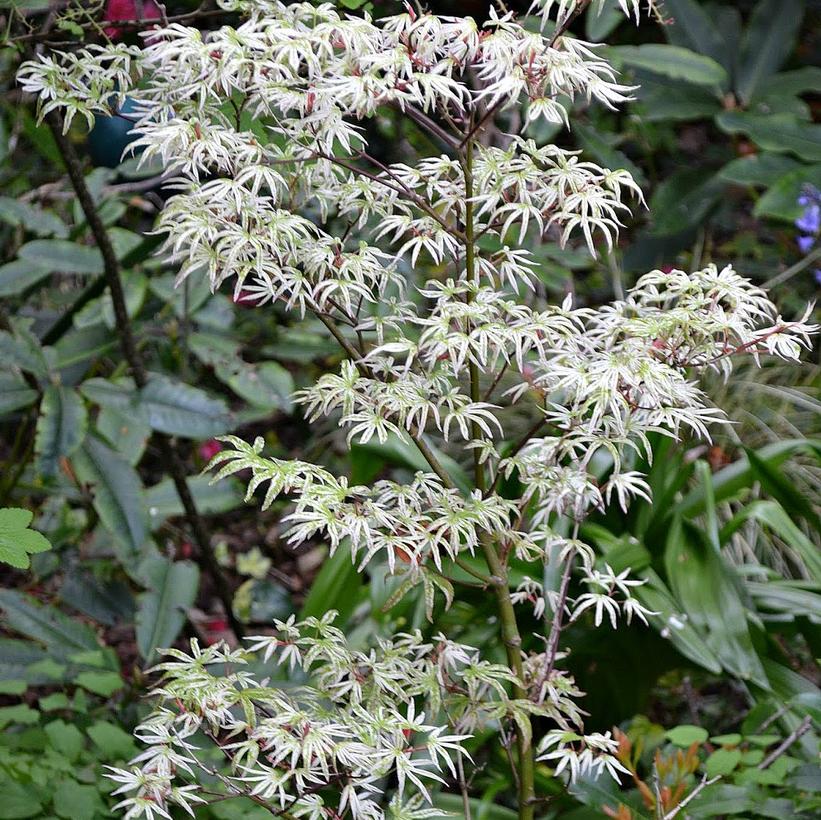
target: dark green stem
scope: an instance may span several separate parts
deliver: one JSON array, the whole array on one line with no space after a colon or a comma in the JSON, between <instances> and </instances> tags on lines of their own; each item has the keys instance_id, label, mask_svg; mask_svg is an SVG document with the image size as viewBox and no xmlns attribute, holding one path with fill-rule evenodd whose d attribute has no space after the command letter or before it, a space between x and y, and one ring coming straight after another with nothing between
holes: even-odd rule
<instances>
[{"instance_id":1,"label":"dark green stem","mask_svg":"<svg viewBox=\"0 0 821 820\"><path fill-rule=\"evenodd\" d=\"M528 698L524 686L524 671L521 648L522 644L514 609L510 595L507 567L500 557L491 539L482 538L482 547L496 597L501 625L502 637L509 665L519 681L513 688L515 698L522 700ZM518 800L518 820L533 820L535 807L535 764L532 745L528 736L517 727L518 773L519 777ZM473 140L469 138L464 149L464 159L462 164L465 180L465 224L466 272L467 278L478 287L480 283L480 274L475 262L474 195L472 174ZM486 472L480 460L481 456L478 449L474 449L474 472L476 488L486 497L488 490ZM481 402L481 393L478 366L472 361L469 368L471 398L473 402ZM478 424L473 421L471 434L476 441L481 440L485 436Z\"/></svg>"},{"instance_id":2,"label":"dark green stem","mask_svg":"<svg viewBox=\"0 0 821 820\"><path fill-rule=\"evenodd\" d=\"M85 181L81 164L72 144L63 132L62 121L56 112L51 112L46 118L64 162L71 183L103 259L104 275L111 297L119 341L137 387L141 389L147 385L148 377L142 357L136 344L130 319L128 315L118 260L107 231L98 213ZM199 560L204 572L208 574L222 603L228 620L237 638L241 639L244 633L243 627L233 612L231 589L216 558L206 529L188 485L185 466L174 438L157 434L167 451L169 471L183 507L186 518L198 547Z\"/></svg>"}]
</instances>

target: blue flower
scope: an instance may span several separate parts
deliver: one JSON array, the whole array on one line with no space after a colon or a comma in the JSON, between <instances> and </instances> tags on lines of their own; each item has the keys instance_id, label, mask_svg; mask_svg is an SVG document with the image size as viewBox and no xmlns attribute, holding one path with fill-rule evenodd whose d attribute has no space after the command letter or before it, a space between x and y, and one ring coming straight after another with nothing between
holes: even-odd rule
<instances>
[{"instance_id":1,"label":"blue flower","mask_svg":"<svg viewBox=\"0 0 821 820\"><path fill-rule=\"evenodd\" d=\"M805 185L796 203L804 209L801 216L796 219L794 223L801 233L796 238L799 249L803 254L807 254L815 245L821 232L821 191L811 185Z\"/></svg>"},{"instance_id":2,"label":"blue flower","mask_svg":"<svg viewBox=\"0 0 821 820\"><path fill-rule=\"evenodd\" d=\"M817 234L821 228L821 204L811 202L806 206L802 215L795 221L795 225L802 231L808 234Z\"/></svg>"}]
</instances>

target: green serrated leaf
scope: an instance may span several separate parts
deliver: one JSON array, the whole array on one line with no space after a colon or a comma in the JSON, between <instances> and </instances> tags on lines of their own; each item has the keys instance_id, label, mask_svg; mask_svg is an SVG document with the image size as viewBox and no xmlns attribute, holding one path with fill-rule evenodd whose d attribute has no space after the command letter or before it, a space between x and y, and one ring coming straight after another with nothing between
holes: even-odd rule
<instances>
[{"instance_id":1,"label":"green serrated leaf","mask_svg":"<svg viewBox=\"0 0 821 820\"><path fill-rule=\"evenodd\" d=\"M35 435L35 448L38 469L44 476L54 476L59 468L60 460L73 454L83 442L87 428L87 414L84 402L75 390L57 385L49 385L44 390Z\"/></svg>"},{"instance_id":2,"label":"green serrated leaf","mask_svg":"<svg viewBox=\"0 0 821 820\"><path fill-rule=\"evenodd\" d=\"M94 436L88 436L78 451L70 458L79 480L89 485L93 493L93 505L106 529L111 533L120 549L120 555L125 566L132 569L148 538L148 526L142 487L138 474L125 459Z\"/></svg>"}]
</instances>

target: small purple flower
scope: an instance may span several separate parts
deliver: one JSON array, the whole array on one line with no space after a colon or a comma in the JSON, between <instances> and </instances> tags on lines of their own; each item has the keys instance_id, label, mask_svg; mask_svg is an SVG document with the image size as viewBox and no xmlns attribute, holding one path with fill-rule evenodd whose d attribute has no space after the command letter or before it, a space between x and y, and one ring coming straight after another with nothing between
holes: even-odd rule
<instances>
[{"instance_id":1,"label":"small purple flower","mask_svg":"<svg viewBox=\"0 0 821 820\"><path fill-rule=\"evenodd\" d=\"M804 210L794 223L801 233L796 238L799 249L803 254L807 254L815 245L821 232L821 191L809 184L804 186L797 202Z\"/></svg>"},{"instance_id":2,"label":"small purple flower","mask_svg":"<svg viewBox=\"0 0 821 820\"><path fill-rule=\"evenodd\" d=\"M800 230L808 234L817 234L821 228L821 204L814 202L810 202L805 208L804 212L795 222L796 227Z\"/></svg>"},{"instance_id":3,"label":"small purple flower","mask_svg":"<svg viewBox=\"0 0 821 820\"><path fill-rule=\"evenodd\" d=\"M814 277L817 284L821 285L821 269L815 269L814 272Z\"/></svg>"}]
</instances>

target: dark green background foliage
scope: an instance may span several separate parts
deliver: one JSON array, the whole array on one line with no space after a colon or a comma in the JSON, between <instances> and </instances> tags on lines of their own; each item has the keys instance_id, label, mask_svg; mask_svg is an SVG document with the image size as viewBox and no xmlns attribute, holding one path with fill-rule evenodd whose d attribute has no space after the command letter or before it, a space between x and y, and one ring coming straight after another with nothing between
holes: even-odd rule
<instances>
[{"instance_id":1,"label":"dark green background foliage","mask_svg":"<svg viewBox=\"0 0 821 820\"><path fill-rule=\"evenodd\" d=\"M289 395L340 362L335 346L318 321L298 321L270 306L257 310L193 277L175 290L174 273L153 255L159 238L146 234L165 195L157 167L137 171L133 159L110 169L79 129L70 137L86 163L86 183L122 265L128 313L150 378L138 389L122 354L101 257L66 177L57 143L13 84L24 46L9 44L0 55L3 94L0 115L0 507L29 509L52 549L31 534L23 515L0 516L0 629L0 818L108 816L110 786L101 777L101 764L127 760L135 752L129 733L143 708L138 700L157 649L193 635L212 641L228 632L217 590L222 578L232 592L235 618L253 629L295 610L309 616L334 607L361 644L400 628L437 629L503 657L489 596L477 589L427 625L423 590L385 612L395 585L378 563L359 576L342 551L328 561L320 544L295 554L279 540L281 504L263 514L244 502L240 483L197 476L222 434L265 435L269 452L334 465L360 483L423 466L400 441L345 450L333 425L307 426ZM817 351L804 367L745 367L708 389L735 422L710 445L659 440L647 469L655 503L637 502L626 517L615 510L588 522L581 535L616 572L628 566L648 583L636 593L655 612L651 626L593 630L583 618L564 635L593 730L622 726L634 747L638 774L647 778L654 750L667 757L693 743L699 771L724 776L687 809L690 816L809 817L818 813L817 731L821 705L816 659L821 653L821 565L817 503L821 461ZM691 269L730 262L757 282L773 284L773 297L789 316L815 295L818 253L797 250L794 227L802 185L821 185L821 3L790 0L731 3L665 0L666 26L644 21L637 29L611 10L577 20L575 33L608 46L603 51L640 90L622 111L579 107L572 132L538 126L529 136L582 150L601 165L630 170L645 190L650 211L637 210L614 253L594 260L584 248L538 244L543 289L558 298L571 291L580 303L597 304L618 296L643 272L659 265ZM537 790L548 796L541 817L593 818L623 802L637 818L653 816L636 788L584 782L567 794L542 766ZM474 740L476 818L514 817L504 805L511 788L507 761L480 736ZM409 120L386 114L367 126L371 151L387 163L433 149ZM220 569L207 564L168 473L168 439L175 441ZM806 724L810 727L763 776L757 766L781 741ZM200 816L255 818L257 809L230 801ZM434 11L484 15L485 4L434 3ZM111 147L121 124L98 122L95 140ZM67 38L83 32L81 18L67 14L59 31ZM21 18L2 3L10 36L26 33ZM513 584L543 568L514 563ZM461 799L442 794L437 805L461 812ZM559 583L548 565L541 580L549 590ZM508 112L499 127L520 127Z\"/></svg>"}]
</instances>

